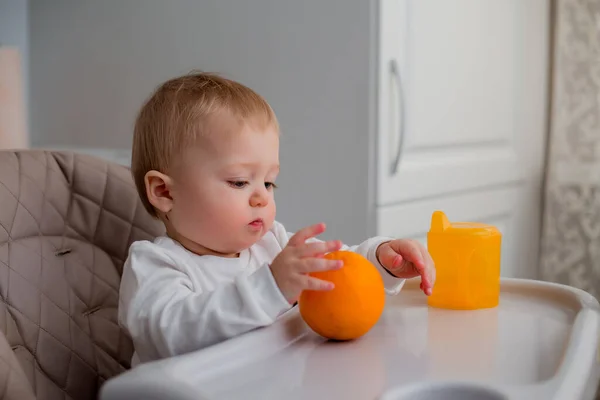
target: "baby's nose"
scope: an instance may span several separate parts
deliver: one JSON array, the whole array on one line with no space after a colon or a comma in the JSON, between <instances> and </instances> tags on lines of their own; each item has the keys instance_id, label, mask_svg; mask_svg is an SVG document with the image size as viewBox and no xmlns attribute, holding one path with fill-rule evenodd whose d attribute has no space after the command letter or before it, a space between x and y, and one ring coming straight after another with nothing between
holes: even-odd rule
<instances>
[{"instance_id":1,"label":"baby's nose","mask_svg":"<svg viewBox=\"0 0 600 400\"><path fill-rule=\"evenodd\" d=\"M263 207L267 205L268 203L268 196L264 195L265 194L256 191L250 199L250 205L253 207Z\"/></svg>"}]
</instances>

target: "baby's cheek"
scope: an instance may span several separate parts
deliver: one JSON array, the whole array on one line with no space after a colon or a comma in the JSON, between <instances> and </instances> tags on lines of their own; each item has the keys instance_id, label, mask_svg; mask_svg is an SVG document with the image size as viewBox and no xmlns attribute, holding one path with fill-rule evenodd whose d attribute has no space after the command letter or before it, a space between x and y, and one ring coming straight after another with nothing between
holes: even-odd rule
<instances>
[{"instance_id":1,"label":"baby's cheek","mask_svg":"<svg viewBox=\"0 0 600 400\"><path fill-rule=\"evenodd\" d=\"M269 206L268 207L267 215L265 218L267 231L271 228L276 216L276 208L274 204Z\"/></svg>"},{"instance_id":2,"label":"baby's cheek","mask_svg":"<svg viewBox=\"0 0 600 400\"><path fill-rule=\"evenodd\" d=\"M223 201L213 207L212 209L210 218L222 225L231 227L238 226L241 224L248 224L250 216L247 210L247 207L243 207L237 202L227 201L224 198Z\"/></svg>"}]
</instances>

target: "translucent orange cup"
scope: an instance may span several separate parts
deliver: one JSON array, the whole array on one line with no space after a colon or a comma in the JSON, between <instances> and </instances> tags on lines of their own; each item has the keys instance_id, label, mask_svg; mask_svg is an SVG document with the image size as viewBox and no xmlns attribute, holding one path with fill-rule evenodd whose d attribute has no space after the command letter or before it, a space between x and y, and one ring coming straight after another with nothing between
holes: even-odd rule
<instances>
[{"instance_id":1,"label":"translucent orange cup","mask_svg":"<svg viewBox=\"0 0 600 400\"><path fill-rule=\"evenodd\" d=\"M450 223L443 211L435 211L432 216L431 225L427 240L427 247L434 261L436 269L436 280L432 295L428 297L428 305L437 308L468 310L496 307L499 303L500 288L501 234L497 228L493 226L479 223L459 222Z\"/></svg>"}]
</instances>

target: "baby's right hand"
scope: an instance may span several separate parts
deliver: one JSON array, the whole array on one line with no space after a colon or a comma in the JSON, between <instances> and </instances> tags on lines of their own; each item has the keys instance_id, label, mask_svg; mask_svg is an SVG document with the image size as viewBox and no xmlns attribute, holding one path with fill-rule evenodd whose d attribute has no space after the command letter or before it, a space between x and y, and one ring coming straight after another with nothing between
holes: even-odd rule
<instances>
[{"instance_id":1,"label":"baby's right hand","mask_svg":"<svg viewBox=\"0 0 600 400\"><path fill-rule=\"evenodd\" d=\"M333 289L333 284L307 275L311 272L339 269L344 265L342 260L329 260L321 257L326 253L338 250L342 247L342 243L338 241L319 242L305 243L307 239L317 236L325 231L325 225L321 223L301 229L295 235L291 237L287 245L278 255L270 266L275 281L284 297L293 305L303 290L312 290L325 291Z\"/></svg>"}]
</instances>

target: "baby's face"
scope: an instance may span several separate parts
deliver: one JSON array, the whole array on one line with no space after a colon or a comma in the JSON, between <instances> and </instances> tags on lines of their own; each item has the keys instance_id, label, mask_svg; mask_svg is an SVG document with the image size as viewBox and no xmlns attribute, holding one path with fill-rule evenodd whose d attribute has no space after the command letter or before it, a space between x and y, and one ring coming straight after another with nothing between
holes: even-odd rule
<instances>
[{"instance_id":1,"label":"baby's face","mask_svg":"<svg viewBox=\"0 0 600 400\"><path fill-rule=\"evenodd\" d=\"M215 254L231 256L253 245L271 228L276 214L273 183L277 177L279 170L279 140L278 133L273 127L262 131L251 126L234 124L228 127L223 125L218 132L208 138L199 139L198 145L186 150L178 162L171 175L173 186L171 193L173 204L169 217L169 222L177 237L187 247L201 254Z\"/></svg>"}]
</instances>

